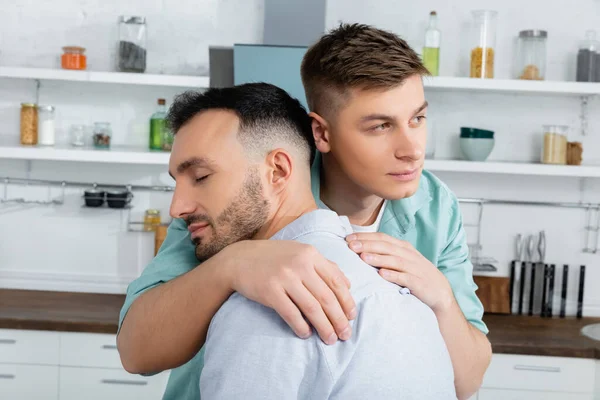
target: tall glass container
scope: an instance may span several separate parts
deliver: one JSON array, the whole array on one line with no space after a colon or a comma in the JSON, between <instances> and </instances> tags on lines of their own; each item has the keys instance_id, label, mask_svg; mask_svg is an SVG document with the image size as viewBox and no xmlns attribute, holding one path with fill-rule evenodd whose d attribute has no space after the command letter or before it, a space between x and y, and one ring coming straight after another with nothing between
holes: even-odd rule
<instances>
[{"instance_id":1,"label":"tall glass container","mask_svg":"<svg viewBox=\"0 0 600 400\"><path fill-rule=\"evenodd\" d=\"M431 74L433 76L439 76L439 63L441 35L440 31L437 27L437 15L436 11L431 11L430 15L429 24L425 34L425 45L423 49L423 61L424 65Z\"/></svg>"},{"instance_id":2,"label":"tall glass container","mask_svg":"<svg viewBox=\"0 0 600 400\"><path fill-rule=\"evenodd\" d=\"M477 10L472 12L473 20L473 41L471 53L470 74L470 78L494 78L494 73L496 29L497 21L497 12L489 10Z\"/></svg>"},{"instance_id":3,"label":"tall glass container","mask_svg":"<svg viewBox=\"0 0 600 400\"><path fill-rule=\"evenodd\" d=\"M122 72L135 72L142 73L146 71L147 37L146 18L137 16L121 16L119 19L119 33L118 56L118 70Z\"/></svg>"},{"instance_id":4,"label":"tall glass container","mask_svg":"<svg viewBox=\"0 0 600 400\"><path fill-rule=\"evenodd\" d=\"M600 43L597 39L596 31L586 31L586 39L580 43L577 59L577 70L576 81L581 82L600 82Z\"/></svg>"},{"instance_id":5,"label":"tall glass container","mask_svg":"<svg viewBox=\"0 0 600 400\"><path fill-rule=\"evenodd\" d=\"M37 145L38 141L38 109L36 104L32 103L21 103L20 122L20 143L24 145Z\"/></svg>"},{"instance_id":6,"label":"tall glass container","mask_svg":"<svg viewBox=\"0 0 600 400\"><path fill-rule=\"evenodd\" d=\"M544 80L545 76L546 60L546 52L547 32L540 30L524 30L519 33L518 51L516 77L517 79L530 80Z\"/></svg>"},{"instance_id":7,"label":"tall glass container","mask_svg":"<svg viewBox=\"0 0 600 400\"><path fill-rule=\"evenodd\" d=\"M52 106L38 106L38 144L50 146L55 144L55 108Z\"/></svg>"}]
</instances>

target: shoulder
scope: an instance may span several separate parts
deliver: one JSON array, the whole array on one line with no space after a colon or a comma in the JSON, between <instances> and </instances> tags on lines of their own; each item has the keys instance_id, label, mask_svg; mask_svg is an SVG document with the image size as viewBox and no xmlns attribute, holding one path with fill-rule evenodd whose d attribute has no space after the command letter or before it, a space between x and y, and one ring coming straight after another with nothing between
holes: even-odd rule
<instances>
[{"instance_id":1,"label":"shoulder","mask_svg":"<svg viewBox=\"0 0 600 400\"><path fill-rule=\"evenodd\" d=\"M420 189L427 191L431 198L433 204L443 208L449 211L454 211L458 204L458 200L456 196L444 182L431 172L424 169L421 178Z\"/></svg>"}]
</instances>

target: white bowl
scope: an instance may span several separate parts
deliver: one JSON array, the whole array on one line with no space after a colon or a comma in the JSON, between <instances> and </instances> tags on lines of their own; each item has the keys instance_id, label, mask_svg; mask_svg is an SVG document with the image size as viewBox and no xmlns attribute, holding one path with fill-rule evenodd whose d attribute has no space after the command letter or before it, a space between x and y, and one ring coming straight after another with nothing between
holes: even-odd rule
<instances>
[{"instance_id":1,"label":"white bowl","mask_svg":"<svg viewBox=\"0 0 600 400\"><path fill-rule=\"evenodd\" d=\"M485 161L491 153L494 147L495 142L495 138L460 138L460 147L464 157L466 160L475 161Z\"/></svg>"}]
</instances>

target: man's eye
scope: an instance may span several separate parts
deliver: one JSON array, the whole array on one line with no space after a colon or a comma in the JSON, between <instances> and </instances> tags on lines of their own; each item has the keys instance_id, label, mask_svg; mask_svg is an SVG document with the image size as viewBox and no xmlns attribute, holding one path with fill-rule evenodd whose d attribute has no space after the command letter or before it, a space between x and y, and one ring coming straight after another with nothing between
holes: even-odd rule
<instances>
[{"instance_id":1,"label":"man's eye","mask_svg":"<svg viewBox=\"0 0 600 400\"><path fill-rule=\"evenodd\" d=\"M421 124L425 119L426 121L426 116L422 115L421 115L413 118L413 123L416 124Z\"/></svg>"},{"instance_id":2,"label":"man's eye","mask_svg":"<svg viewBox=\"0 0 600 400\"><path fill-rule=\"evenodd\" d=\"M197 180L195 181L199 183L205 180L209 175L204 175L206 176L203 176L199 178L195 179Z\"/></svg>"},{"instance_id":3,"label":"man's eye","mask_svg":"<svg viewBox=\"0 0 600 400\"><path fill-rule=\"evenodd\" d=\"M371 130L376 131L383 131L388 129L392 126L391 125L389 122L385 122L385 123L380 124L373 127Z\"/></svg>"}]
</instances>

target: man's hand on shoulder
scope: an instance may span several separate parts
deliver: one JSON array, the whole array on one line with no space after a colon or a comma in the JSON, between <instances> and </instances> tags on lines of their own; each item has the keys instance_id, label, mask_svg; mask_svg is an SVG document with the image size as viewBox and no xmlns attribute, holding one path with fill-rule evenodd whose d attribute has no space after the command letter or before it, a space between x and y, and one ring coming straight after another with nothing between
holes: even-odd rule
<instances>
[{"instance_id":1,"label":"man's hand on shoulder","mask_svg":"<svg viewBox=\"0 0 600 400\"><path fill-rule=\"evenodd\" d=\"M308 323L312 325L325 343L333 345L338 339L347 340L352 335L349 320L356 318L356 307L350 293L350 283L336 264L326 259L312 246L294 241L272 240L255 240L238 242L227 247L218 256L222 256L225 263L225 270L232 289L247 298L275 310L299 337L306 338L310 336L312 331Z\"/></svg>"}]
</instances>

